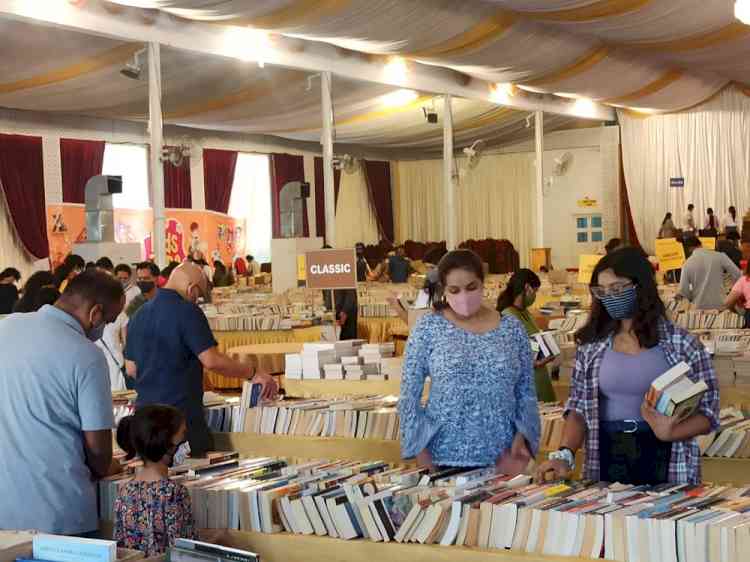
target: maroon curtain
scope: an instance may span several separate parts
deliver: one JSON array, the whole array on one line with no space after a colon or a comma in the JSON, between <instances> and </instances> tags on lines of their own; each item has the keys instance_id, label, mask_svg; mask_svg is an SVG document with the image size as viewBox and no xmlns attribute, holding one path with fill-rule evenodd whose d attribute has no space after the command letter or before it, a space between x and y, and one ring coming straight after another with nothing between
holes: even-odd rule
<instances>
[{"instance_id":1,"label":"maroon curtain","mask_svg":"<svg viewBox=\"0 0 750 562\"><path fill-rule=\"evenodd\" d=\"M164 174L164 182L165 208L192 209L190 160L187 156L183 161L180 166L175 166L166 160L163 164ZM232 179L234 174L232 170Z\"/></svg>"},{"instance_id":2,"label":"maroon curtain","mask_svg":"<svg viewBox=\"0 0 750 562\"><path fill-rule=\"evenodd\" d=\"M393 243L394 237L394 222L391 183L390 164L386 161L369 161L365 160L364 165L365 175L371 204L377 221L380 238Z\"/></svg>"},{"instance_id":3,"label":"maroon curtain","mask_svg":"<svg viewBox=\"0 0 750 562\"><path fill-rule=\"evenodd\" d=\"M203 149L204 173L204 188L206 209L226 214L229 208L230 197L234 178L237 156L237 152L217 149Z\"/></svg>"},{"instance_id":4,"label":"maroon curtain","mask_svg":"<svg viewBox=\"0 0 750 562\"><path fill-rule=\"evenodd\" d=\"M304 171L304 161L303 156L299 155L283 154L272 154L270 160L270 168L272 192L272 234L273 238L281 238L281 218L279 196L282 189L287 183L296 181L305 182ZM307 215L307 199L303 199L303 237L309 237L309 223Z\"/></svg>"},{"instance_id":5,"label":"maroon curtain","mask_svg":"<svg viewBox=\"0 0 750 562\"><path fill-rule=\"evenodd\" d=\"M641 247L637 234L633 219L629 201L624 171L622 148L620 144L620 189L621 215L620 219L621 227L621 238L626 241L629 245L636 247Z\"/></svg>"},{"instance_id":6,"label":"maroon curtain","mask_svg":"<svg viewBox=\"0 0 750 562\"><path fill-rule=\"evenodd\" d=\"M102 169L105 146L105 141L98 141L71 139L60 139L63 202L81 204L85 203L85 184L90 178L102 173Z\"/></svg>"},{"instance_id":7,"label":"maroon curtain","mask_svg":"<svg viewBox=\"0 0 750 562\"><path fill-rule=\"evenodd\" d=\"M28 252L38 259L49 258L49 246L47 234L42 147L42 137L0 134L0 182L4 191L10 215L21 242Z\"/></svg>"},{"instance_id":8,"label":"maroon curtain","mask_svg":"<svg viewBox=\"0 0 750 562\"><path fill-rule=\"evenodd\" d=\"M325 210L324 174L323 161L322 157L315 157L314 161L315 185L316 232L317 236L325 238L325 231L326 227ZM334 189L335 201L337 204L341 174L341 170L334 168Z\"/></svg>"}]
</instances>

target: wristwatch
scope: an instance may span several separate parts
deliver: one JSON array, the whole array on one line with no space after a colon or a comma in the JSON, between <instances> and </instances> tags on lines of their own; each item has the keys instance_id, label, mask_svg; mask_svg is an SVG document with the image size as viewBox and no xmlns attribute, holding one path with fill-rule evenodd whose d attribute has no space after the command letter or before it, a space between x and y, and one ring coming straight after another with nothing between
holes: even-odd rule
<instances>
[{"instance_id":1,"label":"wristwatch","mask_svg":"<svg viewBox=\"0 0 750 562\"><path fill-rule=\"evenodd\" d=\"M573 452L570 448L562 447L556 451L550 452L548 456L548 460L562 460L566 462L569 466L571 471L575 471L575 456Z\"/></svg>"}]
</instances>

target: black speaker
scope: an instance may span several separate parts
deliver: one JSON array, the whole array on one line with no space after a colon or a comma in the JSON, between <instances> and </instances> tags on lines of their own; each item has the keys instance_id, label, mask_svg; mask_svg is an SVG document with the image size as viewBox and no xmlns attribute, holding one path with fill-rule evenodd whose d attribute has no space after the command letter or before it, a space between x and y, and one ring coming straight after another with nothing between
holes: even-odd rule
<instances>
[{"instance_id":1,"label":"black speaker","mask_svg":"<svg viewBox=\"0 0 750 562\"><path fill-rule=\"evenodd\" d=\"M118 194L122 193L122 185L123 183L122 176L107 176L107 190L109 194Z\"/></svg>"},{"instance_id":2,"label":"black speaker","mask_svg":"<svg viewBox=\"0 0 750 562\"><path fill-rule=\"evenodd\" d=\"M303 198L309 198L311 193L310 192L310 183L308 182L302 182L300 185L300 197Z\"/></svg>"}]
</instances>

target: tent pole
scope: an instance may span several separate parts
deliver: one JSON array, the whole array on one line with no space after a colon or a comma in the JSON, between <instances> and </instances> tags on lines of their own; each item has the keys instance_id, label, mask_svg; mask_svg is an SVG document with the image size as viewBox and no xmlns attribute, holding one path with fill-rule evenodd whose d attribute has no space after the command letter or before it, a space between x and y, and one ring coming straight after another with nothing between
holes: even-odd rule
<instances>
[{"instance_id":1,"label":"tent pole","mask_svg":"<svg viewBox=\"0 0 750 562\"><path fill-rule=\"evenodd\" d=\"M455 206L455 189L453 183L453 170L454 166L453 143L453 130L452 99L452 95L445 95L443 99L444 103L443 114L443 178L444 200L444 233L446 240L448 250L452 250L456 248L457 244L455 227L457 210Z\"/></svg>"},{"instance_id":2,"label":"tent pole","mask_svg":"<svg viewBox=\"0 0 750 562\"><path fill-rule=\"evenodd\" d=\"M324 200L326 232L316 234L320 236L325 234L326 243L335 247L335 235L336 205L334 185L333 154L333 130L334 120L332 98L332 72L321 72L322 111L322 125L321 140L323 159L324 191Z\"/></svg>"},{"instance_id":3,"label":"tent pole","mask_svg":"<svg viewBox=\"0 0 750 562\"><path fill-rule=\"evenodd\" d=\"M544 150L544 138L543 111L535 111L534 115L535 119L535 141L536 163L535 171L536 201L536 247L540 248L544 248L544 203L543 199L544 175L544 166L543 162Z\"/></svg>"},{"instance_id":4,"label":"tent pole","mask_svg":"<svg viewBox=\"0 0 750 562\"><path fill-rule=\"evenodd\" d=\"M166 266L165 225L164 171L161 157L163 142L163 128L161 98L162 86L161 81L160 44L152 41L148 46L148 69L149 115L150 148L149 153L150 167L151 193L153 212L152 246L155 263L160 267Z\"/></svg>"}]
</instances>

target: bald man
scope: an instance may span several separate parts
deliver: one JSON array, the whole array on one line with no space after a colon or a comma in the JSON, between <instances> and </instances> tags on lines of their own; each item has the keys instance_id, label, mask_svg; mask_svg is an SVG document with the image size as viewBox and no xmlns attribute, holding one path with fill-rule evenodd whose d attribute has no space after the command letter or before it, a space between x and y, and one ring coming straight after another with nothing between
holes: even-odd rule
<instances>
[{"instance_id":1,"label":"bald man","mask_svg":"<svg viewBox=\"0 0 750 562\"><path fill-rule=\"evenodd\" d=\"M228 377L251 380L263 386L262 398L269 398L276 395L278 388L273 378L267 374L255 372L253 367L233 360L218 350L217 344L204 313L196 304L200 298L210 298L210 286L199 265L187 262L174 269L166 285L158 291L155 297L140 308L138 314L130 320L127 341L124 353L128 375L135 378L135 388L138 393L136 408L156 403L173 405L185 413L188 427L188 437L193 457L202 456L211 449L212 443L203 408L203 368L209 369Z\"/></svg>"}]
</instances>

